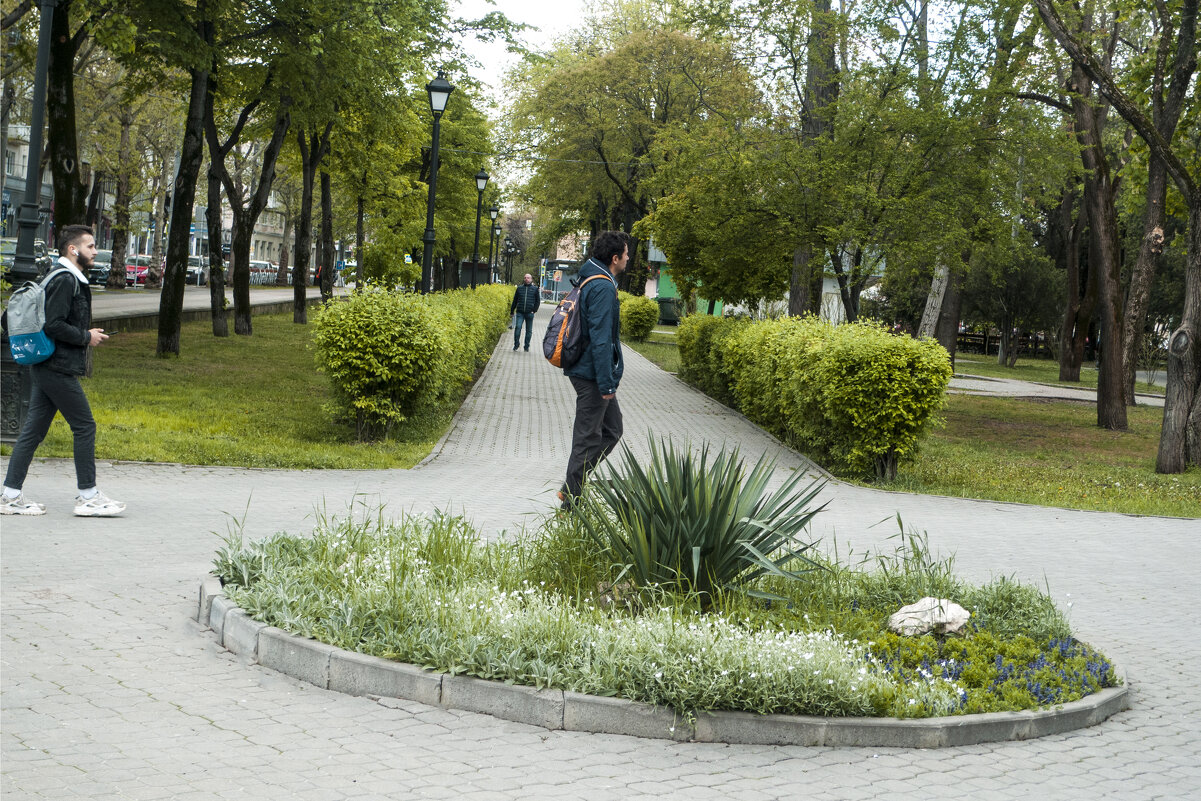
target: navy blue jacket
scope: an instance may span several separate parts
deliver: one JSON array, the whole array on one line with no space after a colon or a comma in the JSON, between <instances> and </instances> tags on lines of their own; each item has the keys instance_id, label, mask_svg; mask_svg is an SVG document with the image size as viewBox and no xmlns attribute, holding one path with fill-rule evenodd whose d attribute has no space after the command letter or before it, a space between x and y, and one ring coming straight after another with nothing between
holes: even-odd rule
<instances>
[{"instance_id":1,"label":"navy blue jacket","mask_svg":"<svg viewBox=\"0 0 1201 801\"><path fill-rule=\"evenodd\" d=\"M510 314L515 312L524 314L536 312L540 304L540 291L538 286L534 284L527 285L523 284L517 286L512 304L511 303Z\"/></svg>"},{"instance_id":2,"label":"navy blue jacket","mask_svg":"<svg viewBox=\"0 0 1201 801\"><path fill-rule=\"evenodd\" d=\"M616 285L607 269L594 259L589 258L582 266L578 278L579 282L593 275L606 276L588 283L581 292L581 307L589 341L579 361L571 367L564 370L565 375L596 382L602 395L614 394L619 384L624 370L623 356L620 341L620 309Z\"/></svg>"}]
</instances>

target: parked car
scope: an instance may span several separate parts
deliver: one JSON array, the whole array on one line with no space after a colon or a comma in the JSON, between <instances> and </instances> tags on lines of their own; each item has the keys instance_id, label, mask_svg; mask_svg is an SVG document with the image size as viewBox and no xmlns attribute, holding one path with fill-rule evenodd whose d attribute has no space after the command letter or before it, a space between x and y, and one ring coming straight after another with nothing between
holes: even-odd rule
<instances>
[{"instance_id":1,"label":"parked car","mask_svg":"<svg viewBox=\"0 0 1201 801\"><path fill-rule=\"evenodd\" d=\"M51 269L57 254L55 250L53 258L44 241L35 239L34 248L35 267L39 275L43 275ZM14 237L6 237L0 240L0 272L7 275L14 263L18 240Z\"/></svg>"},{"instance_id":2,"label":"parked car","mask_svg":"<svg viewBox=\"0 0 1201 801\"><path fill-rule=\"evenodd\" d=\"M202 286L207 284L209 263L208 258L204 256L193 255L188 257L188 261L186 271L185 283L191 285Z\"/></svg>"},{"instance_id":3,"label":"parked car","mask_svg":"<svg viewBox=\"0 0 1201 801\"><path fill-rule=\"evenodd\" d=\"M152 260L150 255L142 254L127 258L126 267L126 283L127 287L138 286L144 286L145 284L149 266Z\"/></svg>"},{"instance_id":4,"label":"parked car","mask_svg":"<svg viewBox=\"0 0 1201 801\"><path fill-rule=\"evenodd\" d=\"M98 250L93 264L89 271L89 283L93 285L106 285L111 268L112 250Z\"/></svg>"}]
</instances>

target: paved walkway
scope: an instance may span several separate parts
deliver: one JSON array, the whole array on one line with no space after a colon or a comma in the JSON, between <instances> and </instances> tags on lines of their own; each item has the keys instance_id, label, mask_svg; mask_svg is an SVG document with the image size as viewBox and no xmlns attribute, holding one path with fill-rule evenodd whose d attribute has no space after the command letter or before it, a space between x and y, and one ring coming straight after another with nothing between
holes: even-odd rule
<instances>
[{"instance_id":1,"label":"paved walkway","mask_svg":"<svg viewBox=\"0 0 1201 801\"><path fill-rule=\"evenodd\" d=\"M1096 403L1097 398L1096 388L1082 388L1004 378L989 377L958 373L951 379L949 391L958 393L1012 397L1032 397ZM1165 402L1164 395L1136 393L1135 398L1138 405L1163 407Z\"/></svg>"},{"instance_id":2,"label":"paved walkway","mask_svg":"<svg viewBox=\"0 0 1201 801\"><path fill-rule=\"evenodd\" d=\"M82 520L71 517L72 475L69 461L36 462L26 488L50 507L45 518L2 519L2 784L4 801L23 799L506 799L958 799L1201 798L1201 642L1189 620L1195 606L1201 522L896 494L834 484L824 491L831 505L816 521L817 534L860 549L888 544L896 515L927 532L935 550L956 554L959 571L977 581L1003 574L1050 586L1082 638L1100 646L1129 672L1134 708L1093 729L1029 741L930 751L705 745L546 730L453 710L340 696L234 659L189 619L197 584L230 520L242 520L249 536L309 529L315 508L338 514L352 503L422 511L444 507L471 515L487 537L537 520L565 466L571 402L569 384L536 353L512 352L505 337L442 446L425 465L410 471L276 471L120 463L100 465L101 487L130 504L122 520ZM625 415L627 444L642 452L647 433L739 445L749 457L772 454L783 470L812 468L750 424L627 351L627 374L619 394Z\"/></svg>"},{"instance_id":3,"label":"paved walkway","mask_svg":"<svg viewBox=\"0 0 1201 801\"><path fill-rule=\"evenodd\" d=\"M108 291L93 286L93 316L96 321L137 314L147 314L156 315L159 311L161 295L159 290L147 290L140 288L128 288L124 290ZM293 296L293 289L289 287L251 287L251 306L290 300ZM207 309L211 307L209 286L185 286L182 310L186 311ZM308 298L320 297L320 288L310 287L305 290ZM233 287L226 287L225 295L231 310L233 303ZM350 290L341 287L334 290L335 294L344 294Z\"/></svg>"}]
</instances>

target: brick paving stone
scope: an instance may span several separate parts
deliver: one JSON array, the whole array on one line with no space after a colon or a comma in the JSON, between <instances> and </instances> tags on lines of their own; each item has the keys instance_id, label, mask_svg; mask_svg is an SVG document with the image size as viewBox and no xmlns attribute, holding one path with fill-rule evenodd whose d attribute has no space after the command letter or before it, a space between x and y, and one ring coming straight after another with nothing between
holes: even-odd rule
<instances>
[{"instance_id":1,"label":"brick paving stone","mask_svg":"<svg viewBox=\"0 0 1201 801\"><path fill-rule=\"evenodd\" d=\"M130 507L119 520L83 520L72 517L73 477L69 460L35 460L26 488L49 506L43 518L5 518L0 543L0 646L3 650L0 791L10 799L118 798L133 791L177 799L302 797L303 792L350 798L454 798L489 792L494 799L647 798L728 799L801 797L926 799L963 796L1053 798L1201 798L1200 645L1161 609L1191 609L1201 548L1197 521L1137 517L895 493L831 483L822 492L830 506L813 523L826 548L835 536L842 552L890 546L894 529L874 524L900 514L906 525L926 531L936 553L956 553L956 568L969 581L1005 575L1048 586L1062 604L1071 593L1071 619L1081 638L1101 648L1125 670L1134 692L1134 708L1093 729L1029 741L927 751L678 744L619 736L542 730L478 715L402 701L344 697L238 660L193 621L196 588L233 516L251 537L310 530L316 506L341 515L354 504L385 504L388 514L442 509L465 514L488 539L533 524L546 513L566 465L572 407L570 383L534 354L512 354L503 339L432 459L411 471L283 471L124 463L99 465L100 484ZM739 445L745 458L772 455L781 469L820 475L802 456L631 352L620 394L628 447L645 457L647 432L681 442Z\"/></svg>"}]
</instances>

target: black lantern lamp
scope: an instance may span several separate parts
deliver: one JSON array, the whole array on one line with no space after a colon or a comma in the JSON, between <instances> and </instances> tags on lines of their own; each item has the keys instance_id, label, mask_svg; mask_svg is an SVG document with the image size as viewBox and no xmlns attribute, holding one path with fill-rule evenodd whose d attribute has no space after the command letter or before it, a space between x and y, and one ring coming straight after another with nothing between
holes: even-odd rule
<instances>
[{"instance_id":1,"label":"black lantern lamp","mask_svg":"<svg viewBox=\"0 0 1201 801\"><path fill-rule=\"evenodd\" d=\"M440 118L446 108L448 100L454 88L445 78L444 73L440 70L435 78L426 85L431 110L434 120L431 155L426 228L423 237L422 273L420 290L423 294L431 291L432 277L432 259L435 242L434 218L437 176L439 158Z\"/></svg>"}]
</instances>

